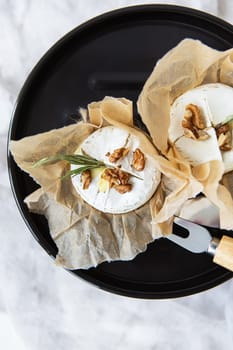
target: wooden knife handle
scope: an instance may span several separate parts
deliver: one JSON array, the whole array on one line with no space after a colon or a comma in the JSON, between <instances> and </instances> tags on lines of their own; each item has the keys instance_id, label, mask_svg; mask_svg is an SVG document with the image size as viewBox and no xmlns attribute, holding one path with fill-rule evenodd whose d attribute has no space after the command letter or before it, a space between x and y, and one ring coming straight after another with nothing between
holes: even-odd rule
<instances>
[{"instance_id":1,"label":"wooden knife handle","mask_svg":"<svg viewBox=\"0 0 233 350\"><path fill-rule=\"evenodd\" d=\"M213 262L233 272L233 238L227 236L223 236L220 241L216 249L215 254L213 260Z\"/></svg>"}]
</instances>

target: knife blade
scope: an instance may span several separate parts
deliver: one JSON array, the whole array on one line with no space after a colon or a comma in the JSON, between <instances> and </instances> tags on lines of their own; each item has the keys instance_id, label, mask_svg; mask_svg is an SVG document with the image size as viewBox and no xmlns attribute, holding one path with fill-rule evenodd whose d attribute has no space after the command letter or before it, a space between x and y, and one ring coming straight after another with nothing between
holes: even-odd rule
<instances>
[{"instance_id":1,"label":"knife blade","mask_svg":"<svg viewBox=\"0 0 233 350\"><path fill-rule=\"evenodd\" d=\"M201 253L205 252L213 256L213 262L233 272L233 238L223 235L221 239L212 236L208 230L204 227L200 225L184 219L176 217L174 221L177 225L187 230L189 234L185 238L177 235L173 233L166 236L165 237L174 243L194 253Z\"/></svg>"}]
</instances>

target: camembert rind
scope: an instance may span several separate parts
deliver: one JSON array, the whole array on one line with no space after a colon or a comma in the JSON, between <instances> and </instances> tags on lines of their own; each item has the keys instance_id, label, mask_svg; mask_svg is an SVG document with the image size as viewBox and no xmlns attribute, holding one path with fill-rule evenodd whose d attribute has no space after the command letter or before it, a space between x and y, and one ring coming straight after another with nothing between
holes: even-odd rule
<instances>
[{"instance_id":1,"label":"camembert rind","mask_svg":"<svg viewBox=\"0 0 233 350\"><path fill-rule=\"evenodd\" d=\"M132 166L133 152L136 148L140 148L140 140L134 135L129 134L126 130L112 126L108 126L100 129L91 134L82 144L79 148L79 153L81 149L85 153L94 158L102 161L109 166L121 166L121 170L128 172L132 175L130 178L130 182L132 185L132 190L126 193L122 194L118 192L113 188L109 189L108 187L104 193L99 187L101 173L97 176L93 177L88 189L83 190L79 175L72 178L73 184L80 196L90 205L103 212L115 214L125 213L136 209L146 203L154 194L160 182L161 176L160 172L157 168L156 162L152 157L145 154L146 159L145 168L141 171L135 171ZM115 163L110 163L107 154L108 152L112 153L116 148L125 147L129 148L129 152L124 158L119 160ZM75 169L77 166L72 165L71 170Z\"/></svg>"},{"instance_id":2,"label":"camembert rind","mask_svg":"<svg viewBox=\"0 0 233 350\"><path fill-rule=\"evenodd\" d=\"M233 114L233 88L229 86L219 83L215 83L211 84L206 84L188 91L176 99L171 107L170 114L169 139L179 151L192 165L196 165L215 160L223 161L225 170L225 173L229 171L233 170L233 150L222 152L220 151L216 134L214 127L225 122L226 118ZM184 135L184 130L182 126L182 121L185 114L185 107L190 104L194 104L198 107L206 123L207 128L206 131L210 137L205 140L194 140L185 136Z\"/></svg>"}]
</instances>

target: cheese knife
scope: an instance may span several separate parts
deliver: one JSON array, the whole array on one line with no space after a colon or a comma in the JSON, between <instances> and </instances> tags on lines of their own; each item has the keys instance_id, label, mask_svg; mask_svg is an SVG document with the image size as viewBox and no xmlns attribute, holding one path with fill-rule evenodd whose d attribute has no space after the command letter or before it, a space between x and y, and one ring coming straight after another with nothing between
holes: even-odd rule
<instances>
[{"instance_id":1,"label":"cheese knife","mask_svg":"<svg viewBox=\"0 0 233 350\"><path fill-rule=\"evenodd\" d=\"M213 256L213 262L233 272L233 238L223 235L220 239L214 236L212 236L210 232L211 228L206 228L203 226L181 218L177 216L174 221L176 225L183 227L188 231L188 236L185 238L173 233L166 236L166 238L178 245L194 253L201 253L205 252Z\"/></svg>"}]
</instances>

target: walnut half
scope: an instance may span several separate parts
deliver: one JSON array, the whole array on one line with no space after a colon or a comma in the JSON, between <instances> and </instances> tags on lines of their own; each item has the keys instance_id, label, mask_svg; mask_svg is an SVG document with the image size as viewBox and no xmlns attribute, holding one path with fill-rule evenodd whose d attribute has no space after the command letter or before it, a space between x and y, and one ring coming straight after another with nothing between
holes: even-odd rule
<instances>
[{"instance_id":1,"label":"walnut half","mask_svg":"<svg viewBox=\"0 0 233 350\"><path fill-rule=\"evenodd\" d=\"M132 188L132 184L128 183L129 184L122 185L124 184L118 185L114 187L116 191L117 191L121 194L123 194L127 192L130 192Z\"/></svg>"},{"instance_id":2,"label":"walnut half","mask_svg":"<svg viewBox=\"0 0 233 350\"><path fill-rule=\"evenodd\" d=\"M110 162L114 163L118 161L120 159L126 156L129 152L129 148L121 147L122 148L115 149L113 152L113 153L108 152L106 155L109 159Z\"/></svg>"},{"instance_id":3,"label":"walnut half","mask_svg":"<svg viewBox=\"0 0 233 350\"><path fill-rule=\"evenodd\" d=\"M145 165L145 157L142 151L138 148L137 147L133 153L133 157L132 166L135 170L140 171L142 171L144 169Z\"/></svg>"},{"instance_id":4,"label":"walnut half","mask_svg":"<svg viewBox=\"0 0 233 350\"><path fill-rule=\"evenodd\" d=\"M229 124L225 124L216 128L216 133L218 140L218 144L221 151L228 151L232 149L232 133Z\"/></svg>"},{"instance_id":5,"label":"walnut half","mask_svg":"<svg viewBox=\"0 0 233 350\"><path fill-rule=\"evenodd\" d=\"M202 115L201 114L199 107L193 104L186 105L184 118L182 121L182 126L184 129L184 136L195 140L199 140L199 141L208 139L210 137L208 133L204 130L207 127L204 119Z\"/></svg>"},{"instance_id":6,"label":"walnut half","mask_svg":"<svg viewBox=\"0 0 233 350\"><path fill-rule=\"evenodd\" d=\"M88 189L90 184L92 180L91 170L86 170L82 172L81 175L81 181L83 185L83 189L85 190Z\"/></svg>"},{"instance_id":7,"label":"walnut half","mask_svg":"<svg viewBox=\"0 0 233 350\"><path fill-rule=\"evenodd\" d=\"M192 124L197 128L197 129L202 130L206 128L206 124L204 119L202 115L201 114L200 110L198 106L193 104L190 104L186 106L186 113L184 117L186 119L191 119Z\"/></svg>"},{"instance_id":8,"label":"walnut half","mask_svg":"<svg viewBox=\"0 0 233 350\"><path fill-rule=\"evenodd\" d=\"M118 168L106 168L101 176L103 179L109 182L109 187L112 188L113 188L120 193L123 194L132 190L132 184L129 183L130 175L129 173L125 172Z\"/></svg>"}]
</instances>

